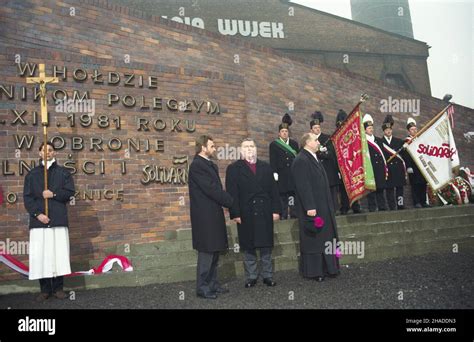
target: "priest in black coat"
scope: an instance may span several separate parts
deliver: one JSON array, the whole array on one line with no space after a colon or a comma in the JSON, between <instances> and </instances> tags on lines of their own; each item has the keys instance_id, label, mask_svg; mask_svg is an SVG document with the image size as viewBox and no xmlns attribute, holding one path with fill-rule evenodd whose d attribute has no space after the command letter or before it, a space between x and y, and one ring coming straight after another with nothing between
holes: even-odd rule
<instances>
[{"instance_id":1,"label":"priest in black coat","mask_svg":"<svg viewBox=\"0 0 474 342\"><path fill-rule=\"evenodd\" d=\"M273 172L269 164L257 158L257 148L253 139L247 138L242 141L241 146L242 159L229 165L226 172L226 188L235 201L230 209L230 216L237 224L238 235L240 248L244 253L244 267L246 279L245 287L249 288L256 285L259 274L257 264L257 258L256 249L260 252L261 275L266 286L275 286L276 284L273 280L272 253L274 232L273 227L273 221L278 220L281 207L277 184L273 176Z\"/></svg>"},{"instance_id":2,"label":"priest in black coat","mask_svg":"<svg viewBox=\"0 0 474 342\"><path fill-rule=\"evenodd\" d=\"M291 171L296 191L296 205L299 222L300 252L301 256L300 263L302 275L306 278L323 281L325 276L334 277L339 274L339 263L336 254L337 228L328 179L324 169L316 154L319 149L320 145L315 134L306 132L299 143L303 147L292 164ZM315 219L319 224L316 228Z\"/></svg>"},{"instance_id":3,"label":"priest in black coat","mask_svg":"<svg viewBox=\"0 0 474 342\"><path fill-rule=\"evenodd\" d=\"M404 209L404 186L406 183L406 168L405 163L401 156L395 153L402 148L404 142L400 139L393 137L392 132L394 121L391 115L387 115L382 125L384 135L382 139L382 147L385 158L387 160L388 172L388 177L386 182L385 191L388 206L390 210L399 210ZM389 163L388 161L392 155L397 155Z\"/></svg>"},{"instance_id":4,"label":"priest in black coat","mask_svg":"<svg viewBox=\"0 0 474 342\"><path fill-rule=\"evenodd\" d=\"M213 140L210 136L203 135L196 140L196 155L189 168L189 184L190 208L193 248L198 251L197 274L197 296L209 299L217 299L217 294L228 292L228 290L220 286L217 280L217 269L219 253L228 249L227 231L223 207L231 208L233 201L232 196L223 190L217 167L210 159L214 154L216 150Z\"/></svg>"}]
</instances>

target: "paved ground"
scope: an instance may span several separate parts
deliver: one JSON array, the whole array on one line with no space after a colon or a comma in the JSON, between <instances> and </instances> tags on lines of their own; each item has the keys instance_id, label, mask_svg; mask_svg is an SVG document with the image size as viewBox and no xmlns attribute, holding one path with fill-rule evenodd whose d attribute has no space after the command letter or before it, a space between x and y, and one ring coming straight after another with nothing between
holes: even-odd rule
<instances>
[{"instance_id":1,"label":"paved ground","mask_svg":"<svg viewBox=\"0 0 474 342\"><path fill-rule=\"evenodd\" d=\"M340 276L335 279L329 279L321 283L302 279L295 271L276 272L274 279L279 283L275 288L268 288L260 282L255 288L247 289L243 287L244 279L235 279L224 285L229 288L230 293L222 295L216 300L204 300L195 296L194 282L152 285L132 288L128 287L80 291L75 292L75 300L64 300L50 299L43 303L34 302L35 294L14 294L0 297L0 309L86 309L156 309L160 308L199 309L224 308L229 309L241 309L254 308L269 309L273 308L352 309L474 309L474 251L456 254L435 254L354 265L343 268ZM184 300L179 297L184 294Z\"/></svg>"}]
</instances>

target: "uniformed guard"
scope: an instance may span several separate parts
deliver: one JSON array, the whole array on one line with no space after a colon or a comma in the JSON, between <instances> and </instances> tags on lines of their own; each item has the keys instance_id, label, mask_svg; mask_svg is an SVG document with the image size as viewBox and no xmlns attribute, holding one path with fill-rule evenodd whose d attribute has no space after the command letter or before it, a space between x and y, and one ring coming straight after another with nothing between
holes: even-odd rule
<instances>
[{"instance_id":1,"label":"uniformed guard","mask_svg":"<svg viewBox=\"0 0 474 342\"><path fill-rule=\"evenodd\" d=\"M289 215L292 217L296 217L294 210L294 185L290 173L290 167L298 151L298 143L294 140L289 138L289 128L293 121L287 112L282 118L282 122L279 126L279 137L271 143L269 148L270 152L270 164L274 173L274 177L277 182L281 202L282 210L281 219L287 219Z\"/></svg>"},{"instance_id":2,"label":"uniformed guard","mask_svg":"<svg viewBox=\"0 0 474 342\"><path fill-rule=\"evenodd\" d=\"M367 196L368 200L369 211L373 212L377 210L382 211L386 210L385 200L383 194L388 174L388 170L385 158L382 149L382 143L380 139L375 137L373 123L374 125L373 117L369 114L364 114L363 120L370 156L372 166L376 185L376 191L371 193Z\"/></svg>"},{"instance_id":3,"label":"uniformed guard","mask_svg":"<svg viewBox=\"0 0 474 342\"><path fill-rule=\"evenodd\" d=\"M337 161L337 155L336 158L336 165L338 169L339 183L339 192L340 196L341 206L340 210L342 215L348 214L349 209L349 200L345 186L342 180L342 175L340 171L339 165ZM340 108L336 116L336 131L340 127L347 117L347 113ZM360 206L360 201L355 201L351 207L352 211L356 214L358 213L362 213L363 211Z\"/></svg>"},{"instance_id":4,"label":"uniformed guard","mask_svg":"<svg viewBox=\"0 0 474 342\"><path fill-rule=\"evenodd\" d=\"M415 208L428 207L430 206L427 203L426 197L427 189L427 183L414 161L405 149L402 153L402 157L405 161L409 180L412 192L413 203ZM409 135L405 140L405 142L411 141L417 132L417 125L415 120L410 117L407 121L407 128Z\"/></svg>"},{"instance_id":5,"label":"uniformed guard","mask_svg":"<svg viewBox=\"0 0 474 342\"><path fill-rule=\"evenodd\" d=\"M338 204L337 198L339 185L340 181L339 176L335 151L334 146L330 138L330 136L322 132L322 125L324 121L324 117L321 111L316 111L311 115L310 128L311 132L315 134L320 144L320 147L317 155L326 173L329 183L330 191L335 214L337 212Z\"/></svg>"},{"instance_id":6,"label":"uniformed guard","mask_svg":"<svg viewBox=\"0 0 474 342\"><path fill-rule=\"evenodd\" d=\"M397 155L388 164L388 178L386 182L385 193L389 209L391 210L404 209L404 193L403 189L406 182L406 168L405 163L401 156L395 152L403 147L403 140L393 137L392 132L392 128L394 124L394 121L391 115L387 115L383 122L382 127L384 134L382 141L384 155L387 161L392 155Z\"/></svg>"}]
</instances>

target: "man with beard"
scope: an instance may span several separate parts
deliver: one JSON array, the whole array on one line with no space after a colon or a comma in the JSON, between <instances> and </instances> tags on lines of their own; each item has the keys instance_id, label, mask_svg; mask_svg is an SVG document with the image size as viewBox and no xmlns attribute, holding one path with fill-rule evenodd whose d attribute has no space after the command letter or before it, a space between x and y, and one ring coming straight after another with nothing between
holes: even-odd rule
<instances>
[{"instance_id":1,"label":"man with beard","mask_svg":"<svg viewBox=\"0 0 474 342\"><path fill-rule=\"evenodd\" d=\"M241 144L242 159L229 165L226 174L226 188L235 201L230 209L230 216L237 224L240 249L244 251L244 267L246 279L245 288L256 286L259 274L257 264L257 248L260 252L261 274L264 284L272 287L277 284L273 280L272 258L273 238L273 221L278 220L281 207L277 184L273 176L273 172L269 164L257 158L257 150L254 140L246 137Z\"/></svg>"},{"instance_id":2,"label":"man with beard","mask_svg":"<svg viewBox=\"0 0 474 342\"><path fill-rule=\"evenodd\" d=\"M212 137L203 134L196 141L196 155L189 169L189 183L190 209L192 232L193 248L198 251L197 272L197 296L208 299L216 299L218 294L229 292L226 288L220 286L217 280L217 270L219 253L228 249L227 231L223 207L231 208L233 201L232 196L223 190L217 166L210 159L214 154L216 150Z\"/></svg>"},{"instance_id":3,"label":"man with beard","mask_svg":"<svg viewBox=\"0 0 474 342\"><path fill-rule=\"evenodd\" d=\"M298 214L299 226L300 250L301 254L300 265L303 277L315 280L319 282L324 280L325 276L334 277L339 274L339 262L334 252L337 247L332 245L338 238L336 220L329 187L329 183L324 169L316 154L319 150L320 144L315 134L306 132L301 139L300 144L303 147L292 164L291 171L296 191L296 206Z\"/></svg>"}]
</instances>

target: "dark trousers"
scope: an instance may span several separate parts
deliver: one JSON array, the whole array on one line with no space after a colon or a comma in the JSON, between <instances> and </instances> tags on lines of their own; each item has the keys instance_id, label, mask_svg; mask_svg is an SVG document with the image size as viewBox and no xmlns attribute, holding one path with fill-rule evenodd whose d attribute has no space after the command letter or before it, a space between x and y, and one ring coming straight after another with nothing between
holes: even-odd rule
<instances>
[{"instance_id":1,"label":"dark trousers","mask_svg":"<svg viewBox=\"0 0 474 342\"><path fill-rule=\"evenodd\" d=\"M385 189L386 197L389 209L392 210L399 209L403 209L404 207L404 200L403 195L404 193L403 186L399 186L395 188L387 188Z\"/></svg>"},{"instance_id":2,"label":"dark trousers","mask_svg":"<svg viewBox=\"0 0 474 342\"><path fill-rule=\"evenodd\" d=\"M245 275L247 280L252 280L257 279L259 274L258 270L257 257L256 249L244 251L244 265ZM263 279L272 278L273 276L272 253L272 247L266 247L264 248L258 248L260 252L261 275Z\"/></svg>"},{"instance_id":3,"label":"dark trousers","mask_svg":"<svg viewBox=\"0 0 474 342\"><path fill-rule=\"evenodd\" d=\"M290 192L286 193L280 193L280 199L281 203L282 211L281 219L296 218L295 205L294 206L295 200L295 196L294 192Z\"/></svg>"},{"instance_id":4,"label":"dark trousers","mask_svg":"<svg viewBox=\"0 0 474 342\"><path fill-rule=\"evenodd\" d=\"M349 208L349 200L344 184L340 184L339 187L340 196L341 200L341 209L340 209L342 214L346 214L348 212ZM359 201L355 201L352 205L351 207L354 213L359 212L360 212L360 205Z\"/></svg>"},{"instance_id":5,"label":"dark trousers","mask_svg":"<svg viewBox=\"0 0 474 342\"><path fill-rule=\"evenodd\" d=\"M219 256L219 252L198 252L197 271L197 285L196 289L197 293L204 294L215 292L218 287L220 286L217 280L217 269Z\"/></svg>"},{"instance_id":6,"label":"dark trousers","mask_svg":"<svg viewBox=\"0 0 474 342\"><path fill-rule=\"evenodd\" d=\"M46 278L39 279L41 293L49 294L50 295L57 292L62 291L63 291L64 277L62 276L58 276L60 277Z\"/></svg>"},{"instance_id":7,"label":"dark trousers","mask_svg":"<svg viewBox=\"0 0 474 342\"><path fill-rule=\"evenodd\" d=\"M372 192L367 196L368 202L369 211L373 212L374 211L378 208L378 210L386 210L385 200L383 194L383 189L378 189L374 192Z\"/></svg>"},{"instance_id":8,"label":"dark trousers","mask_svg":"<svg viewBox=\"0 0 474 342\"><path fill-rule=\"evenodd\" d=\"M413 184L411 185L413 201L414 205L421 204L419 205L426 206L426 197L427 185L426 183L424 184Z\"/></svg>"}]
</instances>

